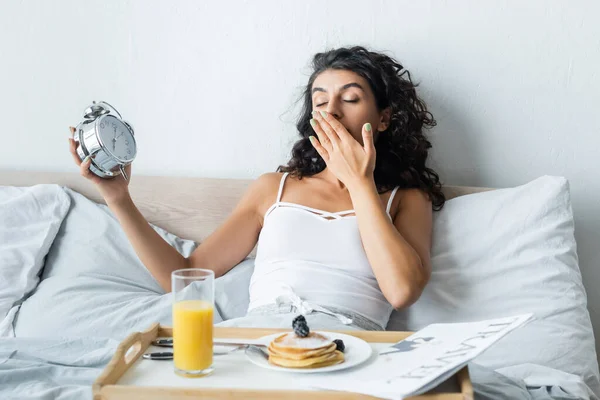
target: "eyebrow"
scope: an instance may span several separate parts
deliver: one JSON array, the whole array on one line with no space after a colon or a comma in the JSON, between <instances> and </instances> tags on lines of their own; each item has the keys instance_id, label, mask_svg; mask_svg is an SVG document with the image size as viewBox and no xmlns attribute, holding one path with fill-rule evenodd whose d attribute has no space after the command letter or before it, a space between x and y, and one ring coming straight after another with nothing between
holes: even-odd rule
<instances>
[{"instance_id":1,"label":"eyebrow","mask_svg":"<svg viewBox=\"0 0 600 400\"><path fill-rule=\"evenodd\" d=\"M351 82L353 83L349 83L341 87L340 91L342 91L352 87L355 87L360 89L364 91L363 87L359 84L355 82ZM318 91L319 92L325 92L326 94L326 90L324 88L318 87L316 87L312 89L312 94L313 94Z\"/></svg>"}]
</instances>

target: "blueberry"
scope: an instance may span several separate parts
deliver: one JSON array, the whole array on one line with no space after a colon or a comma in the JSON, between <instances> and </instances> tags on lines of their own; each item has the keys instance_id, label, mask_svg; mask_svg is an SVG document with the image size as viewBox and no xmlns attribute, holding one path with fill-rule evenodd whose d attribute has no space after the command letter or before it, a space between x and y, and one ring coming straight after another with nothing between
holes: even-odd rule
<instances>
[{"instance_id":1,"label":"blueberry","mask_svg":"<svg viewBox=\"0 0 600 400\"><path fill-rule=\"evenodd\" d=\"M304 316L303 315L299 315L295 317L292 322L292 325L294 325L299 322L306 323L306 320Z\"/></svg>"},{"instance_id":2,"label":"blueberry","mask_svg":"<svg viewBox=\"0 0 600 400\"><path fill-rule=\"evenodd\" d=\"M305 318L303 315L298 315L300 316L295 317L292 323L292 326L295 334L300 337L306 337L309 335L310 331Z\"/></svg>"},{"instance_id":3,"label":"blueberry","mask_svg":"<svg viewBox=\"0 0 600 400\"><path fill-rule=\"evenodd\" d=\"M336 350L337 350L343 353L345 349L345 347L344 342L340 339L336 339L333 341L336 345Z\"/></svg>"}]
</instances>

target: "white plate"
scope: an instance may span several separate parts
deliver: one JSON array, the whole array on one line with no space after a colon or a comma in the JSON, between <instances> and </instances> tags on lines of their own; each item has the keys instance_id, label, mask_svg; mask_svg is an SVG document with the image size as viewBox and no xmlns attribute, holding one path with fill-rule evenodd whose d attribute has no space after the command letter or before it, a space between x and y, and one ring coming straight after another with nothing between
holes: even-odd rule
<instances>
[{"instance_id":1,"label":"white plate","mask_svg":"<svg viewBox=\"0 0 600 400\"><path fill-rule=\"evenodd\" d=\"M327 337L332 340L339 339L343 340L345 346L344 355L344 362L326 367L313 369L289 368L281 367L270 364L267 359L257 352L246 349L245 354L252 363L261 367L274 370L298 373L317 373L341 370L353 367L362 363L369 359L372 353L372 347L365 341L356 337L340 333L324 332L319 331L318 333ZM275 334L262 337L258 341L267 344L282 334L280 333Z\"/></svg>"}]
</instances>

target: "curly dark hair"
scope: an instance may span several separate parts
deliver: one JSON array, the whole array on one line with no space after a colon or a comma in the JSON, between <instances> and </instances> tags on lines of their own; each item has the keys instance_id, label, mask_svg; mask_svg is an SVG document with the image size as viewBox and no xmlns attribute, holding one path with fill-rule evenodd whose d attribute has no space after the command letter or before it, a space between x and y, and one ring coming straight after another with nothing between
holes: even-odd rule
<instances>
[{"instance_id":1,"label":"curly dark hair","mask_svg":"<svg viewBox=\"0 0 600 400\"><path fill-rule=\"evenodd\" d=\"M315 55L312 62L312 73L303 93L304 103L296 126L301 138L294 145L291 152L292 156L287 165L279 165L277 172L288 172L299 179L319 173L326 168L325 162L309 141L309 136L314 134L310 122L313 109L311 93L312 86L317 76L326 70L348 70L360 75L368 82L376 100L376 105L380 111L389 107L391 111L390 125L385 131L380 133L375 144L376 152L376 163L374 173L374 180L379 194L399 186L404 189L419 188L428 195L434 210L440 210L445 202L445 197L441 190L442 186L438 175L435 171L425 165L431 145L423 133L423 129L435 126L436 122L423 101L416 94L416 85L412 81L409 72L398 62L386 55L369 51L360 45L349 48L339 48Z\"/></svg>"}]
</instances>

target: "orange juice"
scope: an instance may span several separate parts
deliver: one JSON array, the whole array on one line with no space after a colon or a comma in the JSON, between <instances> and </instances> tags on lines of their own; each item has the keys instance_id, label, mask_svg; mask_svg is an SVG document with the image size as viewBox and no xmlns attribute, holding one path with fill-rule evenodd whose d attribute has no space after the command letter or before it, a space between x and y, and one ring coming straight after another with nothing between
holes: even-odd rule
<instances>
[{"instance_id":1,"label":"orange juice","mask_svg":"<svg viewBox=\"0 0 600 400\"><path fill-rule=\"evenodd\" d=\"M185 371L199 371L211 367L213 360L213 306L210 302L199 300L183 300L173 304L173 342L174 364L175 368Z\"/></svg>"}]
</instances>

